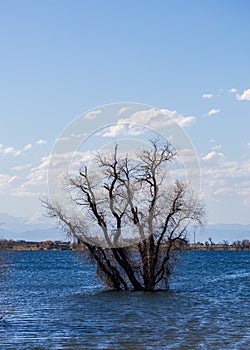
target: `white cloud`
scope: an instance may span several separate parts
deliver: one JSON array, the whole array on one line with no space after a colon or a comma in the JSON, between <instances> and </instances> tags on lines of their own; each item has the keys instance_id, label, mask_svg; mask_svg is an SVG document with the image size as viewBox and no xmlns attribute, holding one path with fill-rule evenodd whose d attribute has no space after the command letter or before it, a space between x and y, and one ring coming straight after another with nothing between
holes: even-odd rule
<instances>
[{"instance_id":1,"label":"white cloud","mask_svg":"<svg viewBox=\"0 0 250 350\"><path fill-rule=\"evenodd\" d=\"M203 160L207 161L212 159L216 157L216 152L214 151L210 151L207 155L203 156L202 159Z\"/></svg>"},{"instance_id":2,"label":"white cloud","mask_svg":"<svg viewBox=\"0 0 250 350\"><path fill-rule=\"evenodd\" d=\"M209 93L205 93L202 95L203 99L211 99L215 96L213 94Z\"/></svg>"},{"instance_id":3,"label":"white cloud","mask_svg":"<svg viewBox=\"0 0 250 350\"><path fill-rule=\"evenodd\" d=\"M9 155L11 155L15 157L20 155L23 151L26 151L32 148L32 144L28 144L24 146L21 150L10 146L5 146L1 144L0 145L0 153L1 153L6 156Z\"/></svg>"},{"instance_id":4,"label":"white cloud","mask_svg":"<svg viewBox=\"0 0 250 350\"><path fill-rule=\"evenodd\" d=\"M46 192L42 192L28 191L22 190L21 186L20 188L15 188L11 190L11 194L12 196L21 197L37 197L39 198L46 195Z\"/></svg>"},{"instance_id":5,"label":"white cloud","mask_svg":"<svg viewBox=\"0 0 250 350\"><path fill-rule=\"evenodd\" d=\"M203 155L202 160L207 161L209 161L216 158L220 158L224 156L224 154L219 152L219 153L214 150L211 151L207 153L208 154L204 156Z\"/></svg>"},{"instance_id":6,"label":"white cloud","mask_svg":"<svg viewBox=\"0 0 250 350\"><path fill-rule=\"evenodd\" d=\"M87 135L87 133L85 132L77 134L75 133L71 133L70 137L75 138L81 138Z\"/></svg>"},{"instance_id":7,"label":"white cloud","mask_svg":"<svg viewBox=\"0 0 250 350\"><path fill-rule=\"evenodd\" d=\"M21 150L17 150L12 147L6 147L3 151L3 152L5 155L10 154L16 156L20 155L21 154Z\"/></svg>"},{"instance_id":8,"label":"white cloud","mask_svg":"<svg viewBox=\"0 0 250 350\"><path fill-rule=\"evenodd\" d=\"M85 132L77 134L75 133L71 133L70 136L63 136L56 139L56 142L68 142L74 140L72 139L83 138L88 134Z\"/></svg>"},{"instance_id":9,"label":"white cloud","mask_svg":"<svg viewBox=\"0 0 250 350\"><path fill-rule=\"evenodd\" d=\"M210 161L202 162L201 174L202 176L202 185L203 191L205 195L205 200L219 201L234 196L236 200L241 202L245 206L250 206L250 160L240 161L228 161L224 156L219 156L219 162ZM214 151L208 153L205 157L209 160L208 158L215 160L219 154Z\"/></svg>"},{"instance_id":10,"label":"white cloud","mask_svg":"<svg viewBox=\"0 0 250 350\"><path fill-rule=\"evenodd\" d=\"M8 155L19 156L21 154L21 150L16 149L13 147L7 147L1 144L0 145L0 153L2 153L4 155Z\"/></svg>"},{"instance_id":11,"label":"white cloud","mask_svg":"<svg viewBox=\"0 0 250 350\"><path fill-rule=\"evenodd\" d=\"M56 142L67 142L71 140L71 138L67 136L65 137L60 137L56 139Z\"/></svg>"},{"instance_id":12,"label":"white cloud","mask_svg":"<svg viewBox=\"0 0 250 350\"><path fill-rule=\"evenodd\" d=\"M250 142L247 143L248 148L250 148Z\"/></svg>"},{"instance_id":13,"label":"white cloud","mask_svg":"<svg viewBox=\"0 0 250 350\"><path fill-rule=\"evenodd\" d=\"M17 176L10 175L8 174L0 174L0 193L4 193L10 188L12 183L17 179Z\"/></svg>"},{"instance_id":14,"label":"white cloud","mask_svg":"<svg viewBox=\"0 0 250 350\"><path fill-rule=\"evenodd\" d=\"M223 187L225 188L221 188L215 191L214 194L217 195L230 196L235 195L235 190L231 188L227 187Z\"/></svg>"},{"instance_id":15,"label":"white cloud","mask_svg":"<svg viewBox=\"0 0 250 350\"><path fill-rule=\"evenodd\" d=\"M241 100L241 101L245 100L246 101L250 101L250 89L246 89L248 90L244 90L242 94L237 94L236 97L237 95L237 100Z\"/></svg>"},{"instance_id":16,"label":"white cloud","mask_svg":"<svg viewBox=\"0 0 250 350\"><path fill-rule=\"evenodd\" d=\"M166 109L158 110L152 108L150 109L144 110L133 113L130 117L126 118L118 119L117 123L107 128L106 129L102 136L107 137L115 137L126 134L135 136L144 133L149 128L158 130L173 123L174 121L182 127L186 127L192 125L195 121L195 116L189 116L177 115L176 111L171 111Z\"/></svg>"},{"instance_id":17,"label":"white cloud","mask_svg":"<svg viewBox=\"0 0 250 350\"><path fill-rule=\"evenodd\" d=\"M49 167L52 166L52 168L61 169L63 173L65 166L65 162L71 161L71 168L70 170L74 171L78 171L83 166L83 162L85 162L93 159L93 152L88 151L84 152L71 152L59 154L54 154L51 156L45 156L41 158L40 164L30 169L29 173L26 177L26 179L21 188L24 191L30 191L34 186L38 186L47 185L47 178ZM64 176L66 174L61 174Z\"/></svg>"},{"instance_id":18,"label":"white cloud","mask_svg":"<svg viewBox=\"0 0 250 350\"><path fill-rule=\"evenodd\" d=\"M31 164L27 164L25 165L21 165L12 167L11 170L18 171L20 171L31 167L33 165Z\"/></svg>"},{"instance_id":19,"label":"white cloud","mask_svg":"<svg viewBox=\"0 0 250 350\"><path fill-rule=\"evenodd\" d=\"M185 117L182 115L180 115L176 117L176 122L182 127L186 127L191 126L195 121L195 117L193 116L189 116Z\"/></svg>"},{"instance_id":20,"label":"white cloud","mask_svg":"<svg viewBox=\"0 0 250 350\"><path fill-rule=\"evenodd\" d=\"M96 111L91 111L86 113L84 117L84 119L90 120L95 119L97 115L98 115L103 111L101 110L94 110Z\"/></svg>"},{"instance_id":21,"label":"white cloud","mask_svg":"<svg viewBox=\"0 0 250 350\"><path fill-rule=\"evenodd\" d=\"M124 107L120 108L120 110L118 112L119 115L123 114L125 111L131 110L131 108L129 107Z\"/></svg>"},{"instance_id":22,"label":"white cloud","mask_svg":"<svg viewBox=\"0 0 250 350\"><path fill-rule=\"evenodd\" d=\"M26 182L23 185L24 188L27 189L27 187L31 186L40 185L46 184L48 167L49 167L50 156L44 156L46 157L42 157L41 162L38 166L33 167L30 172L27 176L26 178Z\"/></svg>"},{"instance_id":23,"label":"white cloud","mask_svg":"<svg viewBox=\"0 0 250 350\"><path fill-rule=\"evenodd\" d=\"M121 123L117 123L116 125L113 125L107 128L103 135L103 137L116 137L125 133L125 124Z\"/></svg>"},{"instance_id":24,"label":"white cloud","mask_svg":"<svg viewBox=\"0 0 250 350\"><path fill-rule=\"evenodd\" d=\"M28 144L23 147L23 151L26 151L32 148L32 144Z\"/></svg>"},{"instance_id":25,"label":"white cloud","mask_svg":"<svg viewBox=\"0 0 250 350\"><path fill-rule=\"evenodd\" d=\"M222 145L216 145L212 147L211 146L211 150L215 150L214 151L221 149Z\"/></svg>"},{"instance_id":26,"label":"white cloud","mask_svg":"<svg viewBox=\"0 0 250 350\"><path fill-rule=\"evenodd\" d=\"M237 89L236 88L232 88L228 91L231 93L236 93L237 91Z\"/></svg>"},{"instance_id":27,"label":"white cloud","mask_svg":"<svg viewBox=\"0 0 250 350\"><path fill-rule=\"evenodd\" d=\"M216 114L220 112L220 109L212 108L214 109L209 110L209 113L208 111L207 116L211 116Z\"/></svg>"},{"instance_id":28,"label":"white cloud","mask_svg":"<svg viewBox=\"0 0 250 350\"><path fill-rule=\"evenodd\" d=\"M37 141L36 140L36 144L40 145L44 145L48 143L48 141L46 140L41 139Z\"/></svg>"}]
</instances>

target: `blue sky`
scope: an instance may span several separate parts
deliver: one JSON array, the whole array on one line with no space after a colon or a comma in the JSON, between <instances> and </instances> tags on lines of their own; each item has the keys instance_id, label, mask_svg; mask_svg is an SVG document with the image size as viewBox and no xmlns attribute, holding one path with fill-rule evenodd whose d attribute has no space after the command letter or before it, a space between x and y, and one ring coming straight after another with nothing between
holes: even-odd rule
<instances>
[{"instance_id":1,"label":"blue sky","mask_svg":"<svg viewBox=\"0 0 250 350\"><path fill-rule=\"evenodd\" d=\"M46 176L48 156L56 139L66 125L83 112L105 104L124 101L144 103L160 109L174 110L184 118L193 117L192 122L186 123L185 129L192 140L199 156L202 172L202 195L206 204L208 222L235 223L250 223L250 39L250 4L248 0L228 1L79 1L47 0L39 1L0 1L0 67L1 71L0 88L0 116L1 120L0 137L0 188L1 202L0 211L19 216L29 216L41 210L39 198L46 193Z\"/></svg>"}]
</instances>

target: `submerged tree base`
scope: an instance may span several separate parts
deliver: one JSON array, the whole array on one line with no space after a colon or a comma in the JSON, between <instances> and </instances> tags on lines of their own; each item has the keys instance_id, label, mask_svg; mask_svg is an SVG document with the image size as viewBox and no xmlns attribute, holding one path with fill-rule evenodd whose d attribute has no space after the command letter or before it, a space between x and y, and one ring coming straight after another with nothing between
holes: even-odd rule
<instances>
[{"instance_id":1,"label":"submerged tree base","mask_svg":"<svg viewBox=\"0 0 250 350\"><path fill-rule=\"evenodd\" d=\"M150 292L155 291L165 291L169 289L169 279L180 253L185 249L186 241L182 239L178 239L173 242L159 246L157 255L161 260L161 265L157 265L157 273L148 278L142 274L141 267L143 263L147 263L146 258L150 255L144 255L150 243L150 240L146 240L136 245L130 247L116 248L105 248L91 245L85 241L81 243L91 262L95 264L97 268L97 276L104 285L107 290L114 291L146 291ZM155 254L155 248L153 252Z\"/></svg>"}]
</instances>

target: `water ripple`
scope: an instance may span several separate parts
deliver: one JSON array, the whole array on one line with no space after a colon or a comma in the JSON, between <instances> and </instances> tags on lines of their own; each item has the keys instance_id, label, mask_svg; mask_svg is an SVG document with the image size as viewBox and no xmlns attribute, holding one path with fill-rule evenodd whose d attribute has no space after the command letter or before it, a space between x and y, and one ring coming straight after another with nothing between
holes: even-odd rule
<instances>
[{"instance_id":1,"label":"water ripple","mask_svg":"<svg viewBox=\"0 0 250 350\"><path fill-rule=\"evenodd\" d=\"M77 259L75 252L16 252L9 282L1 296L3 302L8 295L8 302L12 307L12 311L0 325L0 350L25 350L34 349L38 350L59 349L71 350L98 349L218 349L247 350L250 340L248 335L249 327L249 252L240 252L236 255L231 252L217 254L205 252L189 252L183 256L182 260L171 281L171 290L151 293L135 292L104 292L95 279L93 268L87 265L83 267L81 259Z\"/></svg>"}]
</instances>

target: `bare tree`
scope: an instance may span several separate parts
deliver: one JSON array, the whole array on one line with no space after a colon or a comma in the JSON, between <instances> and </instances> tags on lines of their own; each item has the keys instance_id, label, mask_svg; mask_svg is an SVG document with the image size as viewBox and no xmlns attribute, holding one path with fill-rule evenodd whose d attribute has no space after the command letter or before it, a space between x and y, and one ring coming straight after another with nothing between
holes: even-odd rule
<instances>
[{"instance_id":1,"label":"bare tree","mask_svg":"<svg viewBox=\"0 0 250 350\"><path fill-rule=\"evenodd\" d=\"M166 288L177 254L185 244L188 231L193 224L200 224L203 216L203 207L194 197L187 184L179 181L170 181L169 166L177 158L177 153L171 144L157 139L151 142L151 148L141 150L134 159L128 156L118 156L118 146L116 145L112 156L98 155L95 161L100 173L89 173L89 169L85 167L80 171L78 176L69 179L69 184L73 194L73 204L83 212L82 218L76 215L70 214L61 206L57 203L46 202L45 205L50 216L58 219L66 231L84 244L97 266L97 273L106 286L114 290L141 290L150 291L159 288ZM88 222L95 222L98 230L88 226Z\"/></svg>"}]
</instances>

